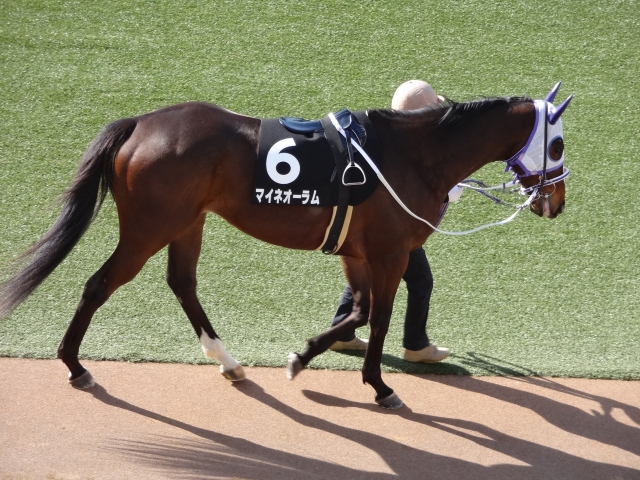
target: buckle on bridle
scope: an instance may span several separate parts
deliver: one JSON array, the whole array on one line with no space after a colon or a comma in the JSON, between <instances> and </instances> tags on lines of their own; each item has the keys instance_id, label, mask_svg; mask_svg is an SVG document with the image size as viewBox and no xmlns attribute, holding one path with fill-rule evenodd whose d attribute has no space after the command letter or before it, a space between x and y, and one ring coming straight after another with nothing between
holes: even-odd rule
<instances>
[{"instance_id":1,"label":"buckle on bridle","mask_svg":"<svg viewBox=\"0 0 640 480\"><path fill-rule=\"evenodd\" d=\"M542 190L543 186L539 186L538 193L537 197L546 199L550 197L555 193L556 189L556 182L549 183L552 187L553 185L553 190L549 193L543 193ZM547 185L543 185L545 186L550 185L548 183Z\"/></svg>"}]
</instances>

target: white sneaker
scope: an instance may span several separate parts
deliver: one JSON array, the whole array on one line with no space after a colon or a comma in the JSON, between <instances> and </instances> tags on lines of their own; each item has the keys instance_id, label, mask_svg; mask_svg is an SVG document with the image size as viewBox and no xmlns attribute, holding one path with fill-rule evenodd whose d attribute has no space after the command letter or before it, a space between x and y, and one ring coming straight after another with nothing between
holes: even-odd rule
<instances>
[{"instance_id":1,"label":"white sneaker","mask_svg":"<svg viewBox=\"0 0 640 480\"><path fill-rule=\"evenodd\" d=\"M347 342L339 341L336 342L328 348L333 351L350 350L366 350L368 344L368 340L363 340L356 336L355 338Z\"/></svg>"},{"instance_id":2,"label":"white sneaker","mask_svg":"<svg viewBox=\"0 0 640 480\"><path fill-rule=\"evenodd\" d=\"M403 359L407 361L417 363L421 362L426 363L436 363L446 358L451 354L451 350L447 348L439 347L433 344L431 344L426 347L417 351L404 349Z\"/></svg>"}]
</instances>

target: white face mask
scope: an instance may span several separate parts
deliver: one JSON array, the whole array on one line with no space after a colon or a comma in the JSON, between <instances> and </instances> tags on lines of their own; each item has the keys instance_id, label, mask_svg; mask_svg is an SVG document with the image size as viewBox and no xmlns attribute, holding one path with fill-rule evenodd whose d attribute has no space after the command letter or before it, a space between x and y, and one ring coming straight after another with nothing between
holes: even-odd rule
<instances>
[{"instance_id":1,"label":"white face mask","mask_svg":"<svg viewBox=\"0 0 640 480\"><path fill-rule=\"evenodd\" d=\"M537 100L534 102L536 110L536 120L533 132L524 148L516 155L517 157L513 163L520 163L524 170L530 174L541 174L544 169L544 155L546 150L547 158L547 172L552 171L562 166L564 162L564 151L560 160L554 160L549 157L549 145L557 138L563 138L562 120L560 119L552 126L548 121L548 116L555 111L555 107L550 103L546 102L547 108L547 117L546 122L542 120L545 114L545 100ZM547 129L546 138L547 144L545 149L545 123Z\"/></svg>"},{"instance_id":2,"label":"white face mask","mask_svg":"<svg viewBox=\"0 0 640 480\"><path fill-rule=\"evenodd\" d=\"M569 171L564 165L564 150L560 159L554 160L549 155L549 149L552 142L559 138L563 139L563 130L561 118L557 118L554 124L550 123L556 113L556 107L550 102L546 100L534 100L536 115L535 124L527 142L522 149L507 161L507 170L517 165L524 173L515 172L518 179L535 175L540 176L546 173L545 177L551 172L561 168L563 169L562 173L550 180L543 179L545 184L556 183L564 179L569 175Z\"/></svg>"}]
</instances>

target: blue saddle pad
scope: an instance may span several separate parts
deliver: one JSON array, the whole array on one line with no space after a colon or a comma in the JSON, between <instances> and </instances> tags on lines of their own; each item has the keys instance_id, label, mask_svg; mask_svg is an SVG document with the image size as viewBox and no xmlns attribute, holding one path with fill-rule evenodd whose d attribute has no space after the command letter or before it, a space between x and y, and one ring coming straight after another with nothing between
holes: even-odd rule
<instances>
[{"instance_id":1,"label":"blue saddle pad","mask_svg":"<svg viewBox=\"0 0 640 480\"><path fill-rule=\"evenodd\" d=\"M334 113L334 116L343 129L349 129L351 133L361 146L365 145L367 136L366 131L351 112L347 108ZM279 122L290 131L294 133L301 133L305 134L324 131L322 124L320 120L306 120L302 118L292 117L280 117Z\"/></svg>"}]
</instances>

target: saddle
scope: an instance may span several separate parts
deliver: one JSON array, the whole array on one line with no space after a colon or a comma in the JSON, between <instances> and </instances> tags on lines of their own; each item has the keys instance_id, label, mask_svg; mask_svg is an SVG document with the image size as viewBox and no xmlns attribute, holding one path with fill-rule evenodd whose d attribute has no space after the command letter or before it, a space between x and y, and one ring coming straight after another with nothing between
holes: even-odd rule
<instances>
[{"instance_id":1,"label":"saddle","mask_svg":"<svg viewBox=\"0 0 640 480\"><path fill-rule=\"evenodd\" d=\"M334 113L334 115L339 124L345 131L349 131L358 142L361 147L365 145L367 138L366 130L360 125L354 115L347 108ZM308 134L311 133L319 133L324 134L324 127L321 120L308 120L300 118L290 117L280 117L279 122L288 130L294 133Z\"/></svg>"},{"instance_id":2,"label":"saddle","mask_svg":"<svg viewBox=\"0 0 640 480\"><path fill-rule=\"evenodd\" d=\"M347 108L339 111L320 120L307 120L299 118L283 117L279 119L280 124L293 133L308 134L318 133L324 135L330 145L336 164L331 180L338 174L342 181L339 185L338 204L324 244L320 247L324 254L333 254L339 247L338 243L346 220L351 213L349 205L351 187L365 184L367 180L363 169L354 161L354 157L351 140L355 139L362 148L366 144L367 134L365 129ZM338 129L342 129L342 134Z\"/></svg>"}]
</instances>

